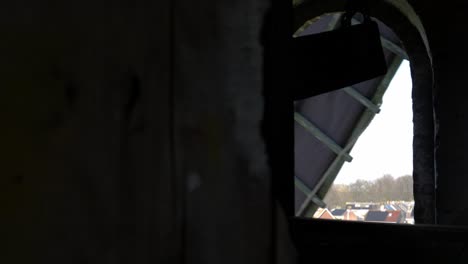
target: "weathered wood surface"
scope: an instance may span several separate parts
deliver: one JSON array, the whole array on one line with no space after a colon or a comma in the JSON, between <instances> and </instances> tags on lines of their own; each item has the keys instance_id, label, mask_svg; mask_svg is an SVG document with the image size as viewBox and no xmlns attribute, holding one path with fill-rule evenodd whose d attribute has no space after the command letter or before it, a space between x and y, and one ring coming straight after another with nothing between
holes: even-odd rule
<instances>
[{"instance_id":1,"label":"weathered wood surface","mask_svg":"<svg viewBox=\"0 0 468 264\"><path fill-rule=\"evenodd\" d=\"M272 205L269 172L259 126L263 113L262 84L262 52L259 37L266 1L225 2L159 1L120 1L106 4L102 1L78 1L43 4L25 2L2 6L0 13L1 120L0 227L4 251L0 255L0 263L217 263L269 263L273 262Z\"/></svg>"}]
</instances>

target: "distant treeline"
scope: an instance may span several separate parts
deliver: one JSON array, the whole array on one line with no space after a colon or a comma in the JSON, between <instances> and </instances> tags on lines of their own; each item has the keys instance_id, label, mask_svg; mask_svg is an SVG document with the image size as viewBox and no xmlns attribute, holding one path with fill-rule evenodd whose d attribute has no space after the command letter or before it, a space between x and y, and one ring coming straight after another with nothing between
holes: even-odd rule
<instances>
[{"instance_id":1,"label":"distant treeline","mask_svg":"<svg viewBox=\"0 0 468 264\"><path fill-rule=\"evenodd\" d=\"M410 201L414 200L413 195L413 181L412 176L407 175L396 178L390 175L384 175L384 176L373 181L359 180L349 185L343 184L334 184L329 191L324 200L328 208L344 207L347 202L375 202L398 201Z\"/></svg>"}]
</instances>

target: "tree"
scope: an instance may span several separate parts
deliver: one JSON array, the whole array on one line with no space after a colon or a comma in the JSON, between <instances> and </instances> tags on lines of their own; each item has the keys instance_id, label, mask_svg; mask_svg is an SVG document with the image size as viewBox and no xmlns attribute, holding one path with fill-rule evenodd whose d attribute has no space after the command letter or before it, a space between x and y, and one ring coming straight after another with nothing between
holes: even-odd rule
<instances>
[{"instance_id":1,"label":"tree","mask_svg":"<svg viewBox=\"0 0 468 264\"><path fill-rule=\"evenodd\" d=\"M372 198L371 195L372 183L368 181L362 180L357 180L357 181L349 186L349 190L351 194L352 200L358 202L364 202L368 201Z\"/></svg>"},{"instance_id":2,"label":"tree","mask_svg":"<svg viewBox=\"0 0 468 264\"><path fill-rule=\"evenodd\" d=\"M400 200L409 201L414 199L413 192L413 180L412 176L408 175L406 175L396 179L396 186L398 186L400 196L399 198Z\"/></svg>"},{"instance_id":3,"label":"tree","mask_svg":"<svg viewBox=\"0 0 468 264\"><path fill-rule=\"evenodd\" d=\"M393 200L396 198L397 194L395 185L395 181L393 177L393 176L387 174L382 177L377 179L373 182L372 195L376 202L384 202L388 201Z\"/></svg>"},{"instance_id":4,"label":"tree","mask_svg":"<svg viewBox=\"0 0 468 264\"><path fill-rule=\"evenodd\" d=\"M406 175L401 177L395 178L391 175L387 174L373 181L359 180L348 185L340 184L334 184L327 194L324 200L328 207L329 208L344 207L347 202L377 202L375 203L391 201L410 201L414 200L413 195L413 180L411 175Z\"/></svg>"},{"instance_id":5,"label":"tree","mask_svg":"<svg viewBox=\"0 0 468 264\"><path fill-rule=\"evenodd\" d=\"M334 184L329 191L325 197L324 200L328 207L329 208L343 207L347 201L351 199L350 195L349 188L347 185L341 184Z\"/></svg>"}]
</instances>

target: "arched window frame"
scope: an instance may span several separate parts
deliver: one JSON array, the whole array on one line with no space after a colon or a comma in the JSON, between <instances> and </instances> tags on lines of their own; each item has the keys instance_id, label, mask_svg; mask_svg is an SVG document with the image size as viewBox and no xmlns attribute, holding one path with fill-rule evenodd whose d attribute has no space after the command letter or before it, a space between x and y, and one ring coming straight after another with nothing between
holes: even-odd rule
<instances>
[{"instance_id":1,"label":"arched window frame","mask_svg":"<svg viewBox=\"0 0 468 264\"><path fill-rule=\"evenodd\" d=\"M419 18L409 4L404 1L383 1L371 5L372 16L380 20L395 32L405 46L406 54L401 56L410 60L413 84L412 94L413 104L414 136L413 141L413 180L415 203L415 223L436 224L435 190L436 186L435 145L435 134L434 105L433 80L432 59L425 31ZM344 4L340 1L329 1L325 3L317 1L311 1L294 4L293 28L297 30L307 25L316 18L324 14L342 12ZM308 200L315 200L318 205L333 183L334 177L324 177L320 189L312 190L312 194ZM392 43L382 42L388 48L396 48ZM393 77L391 64L389 77ZM395 65L399 65L398 61Z\"/></svg>"}]
</instances>

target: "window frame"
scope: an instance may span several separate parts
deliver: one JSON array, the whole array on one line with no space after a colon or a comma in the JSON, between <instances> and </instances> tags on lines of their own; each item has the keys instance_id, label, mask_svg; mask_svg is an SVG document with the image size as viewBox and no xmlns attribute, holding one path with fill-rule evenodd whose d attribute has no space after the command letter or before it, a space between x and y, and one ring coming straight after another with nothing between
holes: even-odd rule
<instances>
[{"instance_id":1,"label":"window frame","mask_svg":"<svg viewBox=\"0 0 468 264\"><path fill-rule=\"evenodd\" d=\"M279 120L284 124L266 139L273 179L272 186L273 209L272 213L273 219L277 219L279 210L285 214L293 244L296 248L299 263L308 263L317 255L339 256L345 261L349 253L354 252L364 246L369 246L369 256L381 255L378 250L386 247L398 250L405 250L409 255L406 260L429 263L441 263L450 257L456 260L461 256L452 253L463 253L468 244L465 240L468 235L468 228L451 226L444 226L418 223L417 225L373 223L304 218L295 216L294 207L294 183L291 177L286 176L294 173L293 126L287 125L293 114L289 107L285 107L284 87L294 82L290 80L291 73L284 66L290 61L286 52L291 46L288 29L297 27L305 23L305 17L317 17L307 13L312 10L312 14L318 15L329 12L337 12L340 1L297 1L294 5L292 24L287 24L290 10L278 1L273 1L270 32L276 32L275 39L265 50L265 91L267 121L271 119ZM419 71L425 72L426 76L432 76L431 58L429 53L417 54L417 50L422 48L428 52L427 39L420 35L414 46L406 46L412 67L420 67ZM273 248L277 248L284 243L277 240L282 237L276 231L282 221L276 221L273 227ZM432 93L432 81L424 83L422 79L416 80L413 76L413 89L415 83L421 85L418 81L423 82L425 88L431 88L425 93ZM410 20L404 20L405 26L413 27L405 32L418 32L417 25L410 25ZM430 212L435 211L434 204L423 204ZM310 6L304 9L295 9L303 3ZM430 221L434 220L434 215L429 215L427 219L420 219ZM383 3L380 11L384 10L388 3ZM413 96L421 96L413 90ZM403 241L395 246L395 241ZM410 33L404 37L413 37ZM416 129L429 128L422 126ZM351 236L357 239L350 241Z\"/></svg>"}]
</instances>

